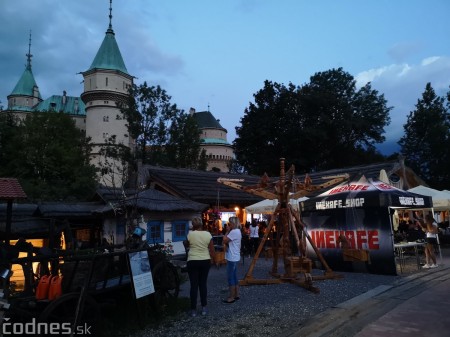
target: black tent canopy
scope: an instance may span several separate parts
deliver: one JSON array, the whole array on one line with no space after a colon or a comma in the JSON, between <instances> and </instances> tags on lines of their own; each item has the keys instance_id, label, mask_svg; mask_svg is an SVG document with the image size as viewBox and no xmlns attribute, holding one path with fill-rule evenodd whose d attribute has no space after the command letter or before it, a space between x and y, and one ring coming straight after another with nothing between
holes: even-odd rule
<instances>
[{"instance_id":1,"label":"black tent canopy","mask_svg":"<svg viewBox=\"0 0 450 337\"><path fill-rule=\"evenodd\" d=\"M349 248L362 255L367 254L369 272L384 274L396 274L396 267L395 263L392 219L395 209L432 209L432 201L431 197L404 191L376 179L367 179L363 176L357 181L346 182L334 187L315 197L302 202L302 218L307 227L308 233L331 267L338 270L352 270L345 258L348 251L343 251L342 238L349 244ZM312 249L310 255L314 255Z\"/></svg>"}]
</instances>

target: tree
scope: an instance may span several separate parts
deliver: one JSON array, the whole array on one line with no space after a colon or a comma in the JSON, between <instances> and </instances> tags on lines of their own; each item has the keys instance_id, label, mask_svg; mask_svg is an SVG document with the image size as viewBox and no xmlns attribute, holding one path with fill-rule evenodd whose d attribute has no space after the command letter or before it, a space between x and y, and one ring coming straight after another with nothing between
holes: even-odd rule
<instances>
[{"instance_id":1,"label":"tree","mask_svg":"<svg viewBox=\"0 0 450 337\"><path fill-rule=\"evenodd\" d=\"M167 156L167 166L205 170L207 169L206 151L200 149L201 142L199 136L199 129L197 124L193 117L188 114L182 113L173 118L169 131L169 139L165 148Z\"/></svg>"},{"instance_id":2,"label":"tree","mask_svg":"<svg viewBox=\"0 0 450 337\"><path fill-rule=\"evenodd\" d=\"M6 166L10 159L14 157L13 153L8 152L12 150L10 145L13 143L14 133L19 122L17 116L16 118L14 114L6 112L0 112L0 163L3 163L0 166L0 176L8 175L4 170Z\"/></svg>"},{"instance_id":3,"label":"tree","mask_svg":"<svg viewBox=\"0 0 450 337\"><path fill-rule=\"evenodd\" d=\"M46 112L27 114L25 119L16 126L12 126L10 130L12 134L10 141L2 149L2 162L0 175L18 178L29 198L33 200L50 200L83 199L94 194L96 186L96 170L89 162L90 145L83 132L76 127L74 121L68 116L62 113Z\"/></svg>"},{"instance_id":4,"label":"tree","mask_svg":"<svg viewBox=\"0 0 450 337\"><path fill-rule=\"evenodd\" d=\"M438 189L449 188L450 176L450 90L447 94L447 103L445 106L445 98L437 96L430 83L427 83L421 99L418 100L414 110L409 113L407 121L404 125L404 135L400 140L401 152L405 157L405 163L410 167L430 185Z\"/></svg>"},{"instance_id":5,"label":"tree","mask_svg":"<svg viewBox=\"0 0 450 337\"><path fill-rule=\"evenodd\" d=\"M253 174L279 175L279 157L285 157L287 162L295 165L297 172L308 172L366 163L383 160L383 156L376 151L374 144L384 142L384 127L390 123L389 112L391 108L386 106L384 95L379 95L377 91L372 89L369 83L357 91L354 78L340 68L317 73L310 78L310 82L300 87L291 83L287 86L265 80L264 87L254 95L254 100L245 111L240 127L236 127L237 138L234 142L237 161Z\"/></svg>"},{"instance_id":6,"label":"tree","mask_svg":"<svg viewBox=\"0 0 450 337\"><path fill-rule=\"evenodd\" d=\"M130 89L130 95L127 103L119 105L123 116L127 120L129 133L136 142L136 159L140 159L144 164L161 165L176 167L205 168L206 156L200 152L200 133L198 127L190 116L185 113L170 102L171 98L164 89L159 86L149 86L145 82L139 86L135 85Z\"/></svg>"}]
</instances>

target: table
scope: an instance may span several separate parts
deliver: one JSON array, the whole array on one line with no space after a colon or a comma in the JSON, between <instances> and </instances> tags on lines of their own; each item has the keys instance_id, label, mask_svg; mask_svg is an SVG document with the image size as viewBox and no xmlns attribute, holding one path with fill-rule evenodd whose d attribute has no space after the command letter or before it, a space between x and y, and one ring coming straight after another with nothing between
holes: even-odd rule
<instances>
[{"instance_id":1,"label":"table","mask_svg":"<svg viewBox=\"0 0 450 337\"><path fill-rule=\"evenodd\" d=\"M400 243L394 244L394 247L396 251L398 258L399 258L400 272L403 272L403 269L405 265L405 261L404 250L406 248L414 248L414 253L416 258L417 264L417 269L421 269L420 263L420 259L418 251L418 247L425 246L426 242L403 242L405 243Z\"/></svg>"}]
</instances>

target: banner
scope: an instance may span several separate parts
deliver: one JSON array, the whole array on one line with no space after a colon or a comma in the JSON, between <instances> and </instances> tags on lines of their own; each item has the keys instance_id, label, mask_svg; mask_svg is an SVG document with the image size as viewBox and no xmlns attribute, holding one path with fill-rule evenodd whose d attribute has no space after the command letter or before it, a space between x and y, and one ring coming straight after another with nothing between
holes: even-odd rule
<instances>
[{"instance_id":1,"label":"banner","mask_svg":"<svg viewBox=\"0 0 450 337\"><path fill-rule=\"evenodd\" d=\"M131 278L133 283L135 294L136 299L140 298L144 296L149 295L155 292L151 270L148 253L147 249L142 251L128 253L129 262L131 273Z\"/></svg>"},{"instance_id":2,"label":"banner","mask_svg":"<svg viewBox=\"0 0 450 337\"><path fill-rule=\"evenodd\" d=\"M396 270L392 234L388 208L349 208L345 209L331 209L313 212L302 212L302 218L307 227L307 232L331 269L343 271L359 271L363 268L372 273L381 274L396 275ZM352 252L368 254L369 261L346 261L344 257L344 249L342 241L343 236L349 248ZM315 258L315 253L312 247L308 247L308 256Z\"/></svg>"}]
</instances>

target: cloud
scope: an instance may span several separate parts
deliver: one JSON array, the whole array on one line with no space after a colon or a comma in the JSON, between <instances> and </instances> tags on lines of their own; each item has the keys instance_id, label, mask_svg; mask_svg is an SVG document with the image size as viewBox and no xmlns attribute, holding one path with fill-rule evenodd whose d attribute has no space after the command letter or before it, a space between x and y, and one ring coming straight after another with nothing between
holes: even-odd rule
<instances>
[{"instance_id":1,"label":"cloud","mask_svg":"<svg viewBox=\"0 0 450 337\"><path fill-rule=\"evenodd\" d=\"M450 72L450 57L446 56L434 56L425 58L417 64L394 64L361 72L355 76L358 88L364 85L368 82L371 82L372 88L378 90L381 95L383 93L388 102L388 106L392 106L391 117L391 123L386 129L386 135L387 143L394 144L398 141L403 134L403 125L406 123L408 114L415 109L415 105L422 95L428 82L431 84L437 95L443 96L449 90L450 80L448 75Z\"/></svg>"},{"instance_id":2,"label":"cloud","mask_svg":"<svg viewBox=\"0 0 450 337\"><path fill-rule=\"evenodd\" d=\"M413 55L422 50L424 46L423 45L422 43L404 42L399 42L392 47L388 50L388 54L395 62L400 63L404 62L407 59L412 55Z\"/></svg>"}]
</instances>

